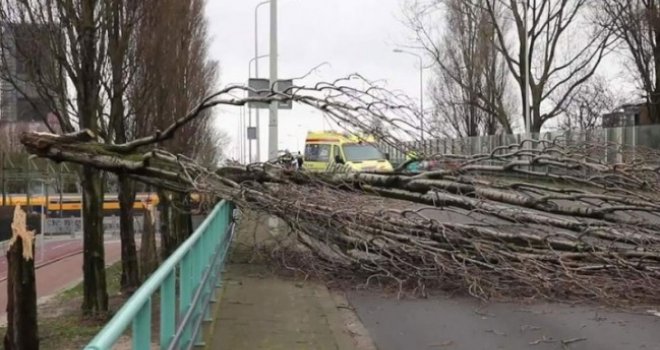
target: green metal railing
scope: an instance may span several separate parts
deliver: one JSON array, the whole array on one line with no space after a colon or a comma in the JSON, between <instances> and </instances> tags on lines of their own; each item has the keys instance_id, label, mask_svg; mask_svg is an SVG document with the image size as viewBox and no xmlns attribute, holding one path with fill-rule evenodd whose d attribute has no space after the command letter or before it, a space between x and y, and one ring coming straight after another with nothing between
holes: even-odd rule
<instances>
[{"instance_id":1,"label":"green metal railing","mask_svg":"<svg viewBox=\"0 0 660 350\"><path fill-rule=\"evenodd\" d=\"M142 285L130 298L110 321L84 349L91 350L103 350L110 349L132 324L132 349L151 349L151 315L152 299L155 293L159 291L160 303L160 349L189 349L200 343L202 321L210 319L210 304L221 279L220 273L234 232L233 213L233 204L222 200L195 231Z\"/></svg>"}]
</instances>

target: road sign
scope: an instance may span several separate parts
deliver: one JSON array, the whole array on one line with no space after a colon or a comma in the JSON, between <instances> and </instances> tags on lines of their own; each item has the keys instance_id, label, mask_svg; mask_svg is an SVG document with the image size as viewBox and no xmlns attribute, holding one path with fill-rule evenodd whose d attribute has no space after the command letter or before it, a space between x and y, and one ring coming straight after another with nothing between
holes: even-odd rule
<instances>
[{"instance_id":1,"label":"road sign","mask_svg":"<svg viewBox=\"0 0 660 350\"><path fill-rule=\"evenodd\" d=\"M256 127L248 127L247 130L247 136L248 140L256 140L257 138L257 131Z\"/></svg>"},{"instance_id":2,"label":"road sign","mask_svg":"<svg viewBox=\"0 0 660 350\"><path fill-rule=\"evenodd\" d=\"M271 94L270 79L254 78L250 78L248 82L248 87L253 90L248 92L248 97L259 97L257 96L265 97ZM290 87L294 86L291 79L284 79L282 80L278 80L275 87L275 91L282 92L291 93ZM249 107L264 109L269 109L269 104L261 102L249 102ZM287 101L278 103L278 109L292 109L292 101Z\"/></svg>"}]
</instances>

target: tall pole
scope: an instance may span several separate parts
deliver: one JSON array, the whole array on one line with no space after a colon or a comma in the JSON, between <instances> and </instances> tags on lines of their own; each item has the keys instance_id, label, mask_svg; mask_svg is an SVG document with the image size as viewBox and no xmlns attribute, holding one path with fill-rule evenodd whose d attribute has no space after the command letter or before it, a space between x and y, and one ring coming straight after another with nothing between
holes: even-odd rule
<instances>
[{"instance_id":1,"label":"tall pole","mask_svg":"<svg viewBox=\"0 0 660 350\"><path fill-rule=\"evenodd\" d=\"M248 129L253 126L252 125L252 107L251 109L249 104L244 107L248 109L248 128L242 131L245 133L245 137L248 141L248 163L252 165L252 141L247 133L247 129ZM248 94L246 90L245 95L246 98Z\"/></svg>"},{"instance_id":2,"label":"tall pole","mask_svg":"<svg viewBox=\"0 0 660 350\"><path fill-rule=\"evenodd\" d=\"M270 0L270 49L270 79L271 87L275 89L277 88L278 65L277 62L278 55L277 40L277 0ZM278 101L274 101L270 103L269 120L269 159L274 159L277 157L278 145Z\"/></svg>"},{"instance_id":3,"label":"tall pole","mask_svg":"<svg viewBox=\"0 0 660 350\"><path fill-rule=\"evenodd\" d=\"M242 112L242 136L243 154L242 158L244 162L247 162L247 147L246 143L247 139L246 128L246 115L245 108L241 108Z\"/></svg>"},{"instance_id":4,"label":"tall pole","mask_svg":"<svg viewBox=\"0 0 660 350\"><path fill-rule=\"evenodd\" d=\"M424 147L424 114L423 93L423 66L422 57L418 55L419 63L420 85L420 123L421 135L422 147Z\"/></svg>"},{"instance_id":5,"label":"tall pole","mask_svg":"<svg viewBox=\"0 0 660 350\"><path fill-rule=\"evenodd\" d=\"M268 1L263 1L256 5L254 14L255 18L254 24L255 28L255 38L254 42L255 52L254 56L255 62L255 77L257 78L259 77L258 62L259 57L258 48L258 10L260 6L270 3L270 0L266 0ZM260 112L259 108L255 108L256 120L256 132L257 136L256 141L256 161L259 162L261 161L260 153L261 155L260 140Z\"/></svg>"},{"instance_id":6,"label":"tall pole","mask_svg":"<svg viewBox=\"0 0 660 350\"><path fill-rule=\"evenodd\" d=\"M424 98L423 89L423 61L422 56L413 52L408 51L400 49L394 49L393 52L398 53L403 53L411 55L417 57L419 64L419 74L420 102L420 140L423 146L424 138L424 115L423 96Z\"/></svg>"},{"instance_id":7,"label":"tall pole","mask_svg":"<svg viewBox=\"0 0 660 350\"><path fill-rule=\"evenodd\" d=\"M524 94L523 103L525 126L525 132L529 135L531 131L530 109L529 92L528 90L530 85L529 78L529 74L531 62L529 55L528 25L528 5L527 0L523 0L524 21L523 25L524 29L523 43L524 47ZM523 67L523 63L521 61L521 67Z\"/></svg>"},{"instance_id":8,"label":"tall pole","mask_svg":"<svg viewBox=\"0 0 660 350\"><path fill-rule=\"evenodd\" d=\"M244 108L240 108L240 117L239 121L240 127L239 125L240 131L240 161L242 164L245 160L245 129L244 130L245 122L245 117Z\"/></svg>"},{"instance_id":9,"label":"tall pole","mask_svg":"<svg viewBox=\"0 0 660 350\"><path fill-rule=\"evenodd\" d=\"M246 129L242 131L245 133L245 137L248 141L248 163L252 165L252 141L247 134L247 129ZM248 110L248 129L253 126L252 125L252 107L251 109L249 105L245 105ZM248 92L246 90L245 95L246 98L248 93Z\"/></svg>"}]
</instances>

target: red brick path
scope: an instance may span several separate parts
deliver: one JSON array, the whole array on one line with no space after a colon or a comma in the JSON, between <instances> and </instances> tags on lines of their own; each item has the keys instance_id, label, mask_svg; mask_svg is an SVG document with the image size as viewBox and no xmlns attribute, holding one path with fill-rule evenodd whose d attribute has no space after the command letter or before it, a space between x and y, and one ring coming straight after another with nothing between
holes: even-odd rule
<instances>
[{"instance_id":1,"label":"red brick path","mask_svg":"<svg viewBox=\"0 0 660 350\"><path fill-rule=\"evenodd\" d=\"M82 253L67 257L55 262L36 269L37 293L37 297L41 298L52 295L65 288L71 286L82 279L82 261L83 257ZM105 242L105 256L106 264L110 265L120 260L121 254L120 245L119 241ZM6 279L0 283L0 324L4 324L6 320L7 284ZM5 257L0 257L1 260Z\"/></svg>"}]
</instances>

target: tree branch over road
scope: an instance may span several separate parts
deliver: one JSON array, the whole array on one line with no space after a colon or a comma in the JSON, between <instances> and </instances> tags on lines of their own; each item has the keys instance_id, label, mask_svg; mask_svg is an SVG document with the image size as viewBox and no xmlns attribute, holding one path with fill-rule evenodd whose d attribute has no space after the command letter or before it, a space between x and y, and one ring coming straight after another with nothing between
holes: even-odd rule
<instances>
[{"instance_id":1,"label":"tree branch over road","mask_svg":"<svg viewBox=\"0 0 660 350\"><path fill-rule=\"evenodd\" d=\"M63 136L40 133L23 134L21 141L31 153L57 161L75 162L107 171L125 173L134 178L175 191L197 192L236 202L239 207L275 215L287 222L298 241L309 249L306 253L287 251L287 267L297 260L300 268L334 278L360 280L365 283L389 281L403 290L421 291L430 287L460 290L478 297L535 297L602 301L606 303L659 302L660 270L660 206L655 198L660 194L658 154L650 151L626 155L622 164L608 164L593 155L613 145L595 143L565 144L559 140L526 140L482 154L467 156L443 154L425 156L429 159L453 165L421 174L363 173L311 173L285 170L271 163L224 167L212 172L187 157L154 149L130 152L131 146L120 147L98 143L88 136L62 142ZM294 101L323 110L329 118L354 131L371 132L364 126L375 118L385 123L378 138L404 148L407 135L416 135L407 120L415 114L378 86L363 92L349 87L342 78L333 83L320 83L313 87L294 87L288 91L259 97L241 98L246 87L228 87L207 99L167 130L197 117L195 111L215 105L242 105L250 101ZM155 134L139 146L144 148L162 137Z\"/></svg>"}]
</instances>

